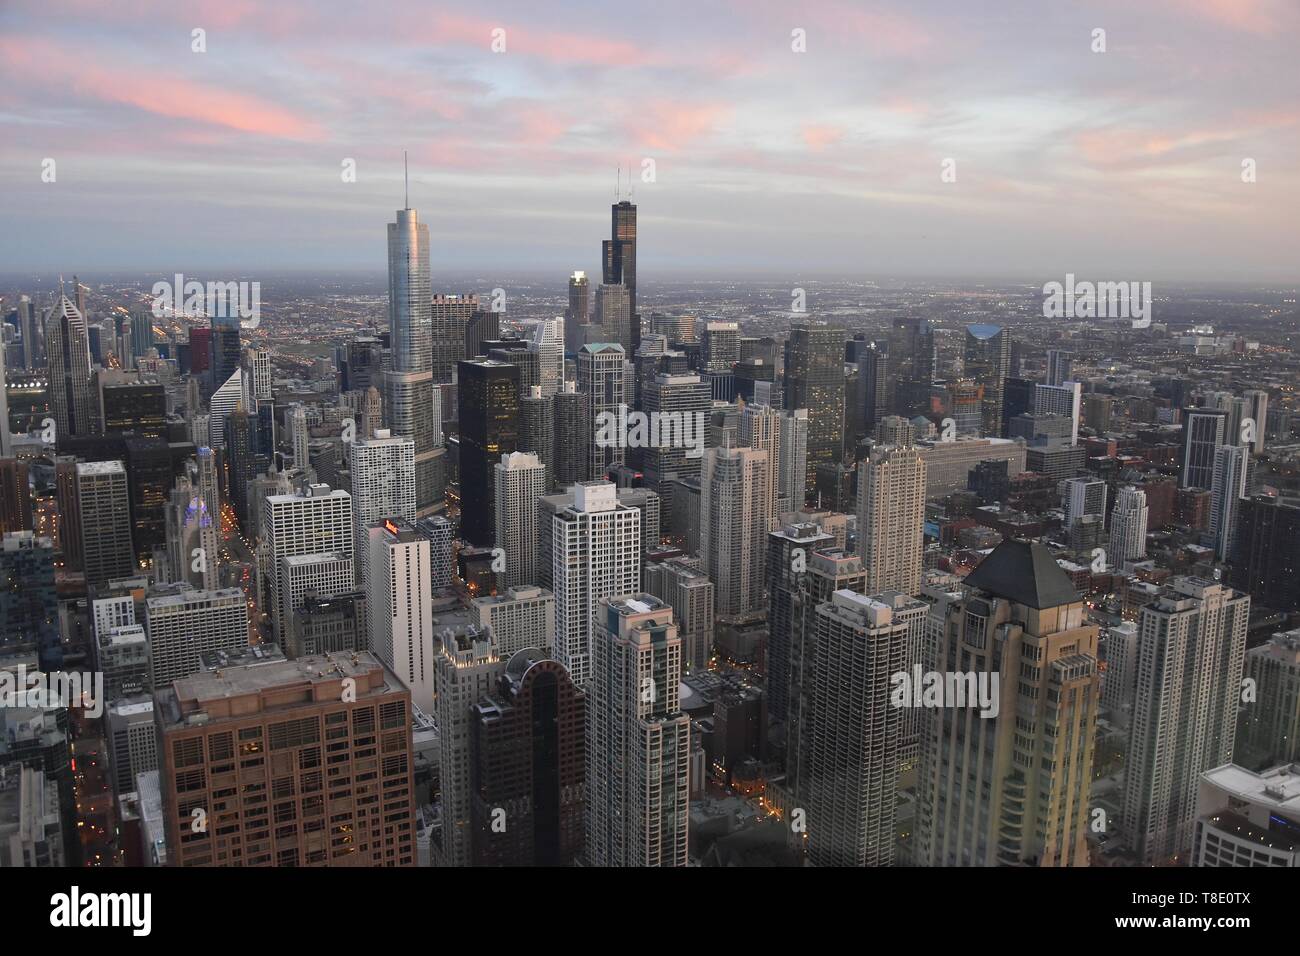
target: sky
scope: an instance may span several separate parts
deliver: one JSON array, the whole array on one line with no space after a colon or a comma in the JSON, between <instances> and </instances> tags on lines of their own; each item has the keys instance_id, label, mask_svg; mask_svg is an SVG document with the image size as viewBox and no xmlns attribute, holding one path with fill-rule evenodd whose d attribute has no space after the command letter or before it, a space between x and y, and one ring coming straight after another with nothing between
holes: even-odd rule
<instances>
[{"instance_id":1,"label":"sky","mask_svg":"<svg viewBox=\"0 0 1300 956\"><path fill-rule=\"evenodd\" d=\"M595 271L619 179L639 207L638 270L643 286L657 270L722 276L928 276L1294 282L1300 279L1300 3L1295 0L872 0L447 3L377 0L0 0L0 271L180 270L220 279L220 270L384 270L386 224L403 202L402 150L410 150L410 201L430 228L433 275L470 269Z\"/></svg>"}]
</instances>

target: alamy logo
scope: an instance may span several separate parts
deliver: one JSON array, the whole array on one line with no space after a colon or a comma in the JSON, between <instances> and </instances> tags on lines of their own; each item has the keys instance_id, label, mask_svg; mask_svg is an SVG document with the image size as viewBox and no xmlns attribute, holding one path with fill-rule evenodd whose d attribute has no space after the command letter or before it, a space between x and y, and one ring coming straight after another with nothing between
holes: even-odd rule
<instances>
[{"instance_id":1,"label":"alamy logo","mask_svg":"<svg viewBox=\"0 0 1300 956\"><path fill-rule=\"evenodd\" d=\"M920 664L913 666L911 673L900 671L893 674L890 679L893 689L890 693L890 702L894 707L961 708L979 707L979 717L984 718L996 717L1000 708L999 691L1001 675L997 672L923 672Z\"/></svg>"},{"instance_id":2,"label":"alamy logo","mask_svg":"<svg viewBox=\"0 0 1300 956\"><path fill-rule=\"evenodd\" d=\"M73 885L69 893L56 893L51 898L50 926L62 928L91 927L130 927L136 937L148 936L151 931L151 893L81 893L78 886Z\"/></svg>"},{"instance_id":3,"label":"alamy logo","mask_svg":"<svg viewBox=\"0 0 1300 956\"><path fill-rule=\"evenodd\" d=\"M705 413L701 411L689 412L684 411L652 412L629 411L625 404L620 404L617 411L603 411L597 414L595 443L598 447L647 448L683 447L687 449L685 456L693 459L702 457L707 426Z\"/></svg>"},{"instance_id":4,"label":"alamy logo","mask_svg":"<svg viewBox=\"0 0 1300 956\"><path fill-rule=\"evenodd\" d=\"M226 318L239 318L241 327L248 329L257 328L260 323L260 282L254 281L209 282L205 284L194 279L186 280L183 274L177 273L172 282L160 281L154 284L152 311L155 317L162 318L177 314L193 317Z\"/></svg>"},{"instance_id":5,"label":"alamy logo","mask_svg":"<svg viewBox=\"0 0 1300 956\"><path fill-rule=\"evenodd\" d=\"M24 707L40 709L82 707L86 716L96 720L103 714L104 696L103 691L104 673L56 672L29 671L21 664L13 671L0 671L0 707Z\"/></svg>"},{"instance_id":6,"label":"alamy logo","mask_svg":"<svg viewBox=\"0 0 1300 956\"><path fill-rule=\"evenodd\" d=\"M1074 273L1068 273L1064 284L1054 281L1043 284L1043 316L1047 318L1094 318L1131 319L1133 329L1148 328L1151 323L1151 282L1076 282Z\"/></svg>"}]
</instances>

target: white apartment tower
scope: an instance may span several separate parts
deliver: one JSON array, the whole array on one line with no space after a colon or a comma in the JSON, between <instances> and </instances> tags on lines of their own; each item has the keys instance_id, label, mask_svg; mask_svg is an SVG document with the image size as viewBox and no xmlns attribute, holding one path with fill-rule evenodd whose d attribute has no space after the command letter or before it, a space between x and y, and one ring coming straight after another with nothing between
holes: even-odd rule
<instances>
[{"instance_id":1,"label":"white apartment tower","mask_svg":"<svg viewBox=\"0 0 1300 956\"><path fill-rule=\"evenodd\" d=\"M1111 516L1110 539L1110 561L1117 567L1124 569L1126 562L1140 560L1146 556L1146 538L1148 522L1148 509L1145 492L1131 486L1125 486L1119 490Z\"/></svg>"},{"instance_id":2,"label":"white apartment tower","mask_svg":"<svg viewBox=\"0 0 1300 956\"><path fill-rule=\"evenodd\" d=\"M434 672L437 643L434 632L431 586L431 548L429 540L416 532L408 520L384 519L367 527L368 561L367 611L372 651L396 673L411 693L412 703L427 713L433 713L435 703Z\"/></svg>"},{"instance_id":3,"label":"white apartment tower","mask_svg":"<svg viewBox=\"0 0 1300 956\"><path fill-rule=\"evenodd\" d=\"M519 585L534 585L538 583L538 542L537 523L539 519L538 499L546 494L546 467L535 453L512 452L502 455L501 461L494 466L496 543L504 551L505 571L498 575L498 587L502 589Z\"/></svg>"},{"instance_id":4,"label":"white apartment tower","mask_svg":"<svg viewBox=\"0 0 1300 956\"><path fill-rule=\"evenodd\" d=\"M556 659L566 666L576 685L585 686L590 678L590 649L592 620L602 598L639 591L642 540L639 509L619 503L616 488L610 481L581 482L573 486L574 502L549 515L551 522L549 548L552 565L552 585L556 602ZM542 510L543 519L549 516Z\"/></svg>"},{"instance_id":5,"label":"white apartment tower","mask_svg":"<svg viewBox=\"0 0 1300 956\"><path fill-rule=\"evenodd\" d=\"M275 597L272 606L273 632L277 641L283 644L290 621L283 616L280 596L288 593L289 582L281 577L283 571L281 559L292 556L340 552L350 562L355 559L351 494L342 490L332 490L326 484L306 484L293 494L267 496L263 510L263 529Z\"/></svg>"},{"instance_id":6,"label":"white apartment tower","mask_svg":"<svg viewBox=\"0 0 1300 956\"><path fill-rule=\"evenodd\" d=\"M372 522L384 518L401 518L413 521L416 515L415 460L415 442L408 438L395 438L386 428L373 432L373 437L352 443L350 464L357 582L366 582L366 529Z\"/></svg>"}]
</instances>

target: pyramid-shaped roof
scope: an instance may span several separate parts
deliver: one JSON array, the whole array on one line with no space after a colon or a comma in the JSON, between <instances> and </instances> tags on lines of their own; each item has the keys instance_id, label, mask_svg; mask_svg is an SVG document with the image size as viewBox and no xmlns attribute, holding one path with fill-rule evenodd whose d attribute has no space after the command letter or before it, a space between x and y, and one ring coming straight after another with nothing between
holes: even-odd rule
<instances>
[{"instance_id":1,"label":"pyramid-shaped roof","mask_svg":"<svg viewBox=\"0 0 1300 956\"><path fill-rule=\"evenodd\" d=\"M966 585L1035 609L1044 609L1081 601L1081 597L1071 581L1043 544L1007 538L993 550L964 580Z\"/></svg>"}]
</instances>

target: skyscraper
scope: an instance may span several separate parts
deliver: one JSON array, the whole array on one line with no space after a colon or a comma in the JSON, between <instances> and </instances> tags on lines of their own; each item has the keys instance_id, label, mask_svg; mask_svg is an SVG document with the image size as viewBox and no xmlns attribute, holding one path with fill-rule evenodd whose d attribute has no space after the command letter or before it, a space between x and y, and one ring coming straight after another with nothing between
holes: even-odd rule
<instances>
[{"instance_id":1,"label":"skyscraper","mask_svg":"<svg viewBox=\"0 0 1300 956\"><path fill-rule=\"evenodd\" d=\"M504 455L516 452L519 426L519 369L513 365L490 359L476 359L461 361L458 366L460 455L461 536L478 546L491 547L495 543L496 521L495 517L494 466Z\"/></svg>"},{"instance_id":2,"label":"skyscraper","mask_svg":"<svg viewBox=\"0 0 1300 956\"><path fill-rule=\"evenodd\" d=\"M546 469L536 455L519 452L502 454L500 462L494 466L495 509L495 541L504 552L505 570L498 580L498 589L538 583L538 537L537 533L538 511L537 500L546 493Z\"/></svg>"},{"instance_id":3,"label":"skyscraper","mask_svg":"<svg viewBox=\"0 0 1300 956\"><path fill-rule=\"evenodd\" d=\"M1123 570L1126 562L1140 560L1146 556L1146 538L1148 522L1148 508L1145 492L1131 486L1125 486L1119 490L1111 516L1109 561L1115 566Z\"/></svg>"},{"instance_id":4,"label":"skyscraper","mask_svg":"<svg viewBox=\"0 0 1300 956\"><path fill-rule=\"evenodd\" d=\"M653 489L661 498L665 514L671 514L672 488L675 479L698 476L701 472L704 435L704 422L711 405L708 386L696 375L661 374L645 385L641 406L647 415L658 415L660 421L680 421L682 426L680 430L661 428L656 445L652 437L645 447L632 450L632 463L642 471L646 487ZM695 449L687 447L687 438L693 438L699 443Z\"/></svg>"},{"instance_id":5,"label":"skyscraper","mask_svg":"<svg viewBox=\"0 0 1300 956\"><path fill-rule=\"evenodd\" d=\"M1222 409L1204 408L1184 408L1183 413L1183 430L1180 460L1181 464L1179 487L1209 489L1212 485L1216 448L1228 443L1227 426L1228 413Z\"/></svg>"},{"instance_id":6,"label":"skyscraper","mask_svg":"<svg viewBox=\"0 0 1300 956\"><path fill-rule=\"evenodd\" d=\"M401 518L413 522L416 517L415 466L415 449L413 440L393 437L387 429L381 429L365 439L352 443L350 457L356 575L358 583L367 583L366 564L368 553L366 530L370 523L383 518Z\"/></svg>"},{"instance_id":7,"label":"skyscraper","mask_svg":"<svg viewBox=\"0 0 1300 956\"><path fill-rule=\"evenodd\" d=\"M690 719L680 711L679 693L682 668L682 646L671 608L650 594L631 593L602 599L598 604L597 625L592 640L592 679L588 703L586 743L587 775L586 860L592 866L687 866L688 846Z\"/></svg>"},{"instance_id":8,"label":"skyscraper","mask_svg":"<svg viewBox=\"0 0 1300 956\"><path fill-rule=\"evenodd\" d=\"M1139 611L1137 690L1127 758L1121 822L1130 848L1141 865L1160 865L1185 858L1192 849L1197 787L1200 774L1232 760L1240 697L1250 598L1219 584L1195 578L1173 578L1161 597Z\"/></svg>"},{"instance_id":9,"label":"skyscraper","mask_svg":"<svg viewBox=\"0 0 1300 956\"><path fill-rule=\"evenodd\" d=\"M806 490L808 433L808 409L793 409L782 414L780 422L777 500L779 504L778 513L800 509L805 504Z\"/></svg>"},{"instance_id":10,"label":"skyscraper","mask_svg":"<svg viewBox=\"0 0 1300 956\"><path fill-rule=\"evenodd\" d=\"M553 397L554 416L555 454L553 463L554 485L557 490L562 490L577 482L588 480L590 475L591 447L594 442L594 431L588 412L587 395L577 391L575 382L566 382L564 388Z\"/></svg>"},{"instance_id":11,"label":"skyscraper","mask_svg":"<svg viewBox=\"0 0 1300 956\"><path fill-rule=\"evenodd\" d=\"M1058 415L1070 421L1070 445L1077 444L1082 401L1082 387L1080 383L1067 381L1058 386L1036 385L1034 390L1033 411L1034 415Z\"/></svg>"},{"instance_id":12,"label":"skyscraper","mask_svg":"<svg viewBox=\"0 0 1300 956\"><path fill-rule=\"evenodd\" d=\"M551 514L548 550L552 569L551 578L556 600L556 659L565 665L577 685L586 686L590 676L590 649L592 621L601 598L635 592L640 586L642 540L640 511L618 501L617 488L609 481L594 481L575 484L573 503ZM540 516L544 522L548 514L542 508Z\"/></svg>"},{"instance_id":13,"label":"skyscraper","mask_svg":"<svg viewBox=\"0 0 1300 956\"><path fill-rule=\"evenodd\" d=\"M859 551L867 575L865 589L869 593L893 590L910 595L919 594L924 536L927 465L916 448L881 445L873 447L868 458L859 463L858 537Z\"/></svg>"},{"instance_id":14,"label":"skyscraper","mask_svg":"<svg viewBox=\"0 0 1300 956\"><path fill-rule=\"evenodd\" d=\"M539 373L539 379L537 384L541 386L543 396L548 398L560 390L564 380L564 359L565 321L561 316L552 319L536 320L530 323L531 335L529 339L528 350L535 355Z\"/></svg>"},{"instance_id":15,"label":"skyscraper","mask_svg":"<svg viewBox=\"0 0 1300 956\"><path fill-rule=\"evenodd\" d=\"M602 338L606 341L619 344L627 355L633 354L632 334L633 318L629 290L621 284L604 284L597 288L595 298L596 320L601 328Z\"/></svg>"},{"instance_id":16,"label":"skyscraper","mask_svg":"<svg viewBox=\"0 0 1300 956\"><path fill-rule=\"evenodd\" d=\"M705 454L701 482L700 552L703 559L703 570L715 584L717 616L738 616L760 608L764 605L765 554L771 519L770 462L768 452L760 448L710 448Z\"/></svg>"},{"instance_id":17,"label":"skyscraper","mask_svg":"<svg viewBox=\"0 0 1300 956\"><path fill-rule=\"evenodd\" d=\"M355 541L352 517L352 499L347 491L331 490L327 484L307 484L291 494L269 496L265 499L262 526L268 548L275 600L272 605L273 632L281 642L288 622L282 613L283 596L288 595L289 585L282 563L283 558L302 555L329 554L341 553L349 562L355 559Z\"/></svg>"},{"instance_id":18,"label":"skyscraper","mask_svg":"<svg viewBox=\"0 0 1300 956\"><path fill-rule=\"evenodd\" d=\"M892 675L906 670L911 623L904 614L895 619L894 602L839 589L816 609L814 664L806 676L810 706L805 716L812 745L805 756L809 861L818 866L888 866L894 859L896 795L904 710L891 704ZM912 615L925 614L923 604Z\"/></svg>"},{"instance_id":19,"label":"skyscraper","mask_svg":"<svg viewBox=\"0 0 1300 956\"><path fill-rule=\"evenodd\" d=\"M639 320L636 295L637 283L637 207L627 199L611 205L611 239L602 242L603 283L607 285L621 284L627 288L631 333L631 340L628 349L629 354L634 352L640 342Z\"/></svg>"},{"instance_id":20,"label":"skyscraper","mask_svg":"<svg viewBox=\"0 0 1300 956\"><path fill-rule=\"evenodd\" d=\"M917 800L916 863L931 866L1086 866L1093 747L1099 695L1098 628L1085 622L1083 600L1044 545L1004 539L964 580L968 595L947 595L934 609L937 625L932 650L911 676L939 691L940 704L924 712ZM903 687L902 705L925 705L920 686ZM990 707L980 705L981 681Z\"/></svg>"},{"instance_id":21,"label":"skyscraper","mask_svg":"<svg viewBox=\"0 0 1300 956\"><path fill-rule=\"evenodd\" d=\"M1072 380L1073 352L1057 349L1048 349L1047 354L1046 385L1050 387L1060 386Z\"/></svg>"},{"instance_id":22,"label":"skyscraper","mask_svg":"<svg viewBox=\"0 0 1300 956\"><path fill-rule=\"evenodd\" d=\"M1209 523L1209 531L1213 539L1216 557L1222 561L1228 560L1232 552L1237 532L1237 518L1241 500L1247 496L1252 468L1251 445L1226 444L1215 449L1213 472L1211 480L1211 507Z\"/></svg>"},{"instance_id":23,"label":"skyscraper","mask_svg":"<svg viewBox=\"0 0 1300 956\"><path fill-rule=\"evenodd\" d=\"M988 437L1001 437L1002 413L1005 381L1010 375L1011 336L1009 330L990 324L974 324L966 327L964 358L964 375L983 387L982 434Z\"/></svg>"},{"instance_id":24,"label":"skyscraper","mask_svg":"<svg viewBox=\"0 0 1300 956\"><path fill-rule=\"evenodd\" d=\"M163 812L171 866L415 866L415 815L410 695L376 658L364 651L237 665L199 673L160 689L155 699ZM237 768L241 786L227 788L226 777ZM193 828L199 809L208 826Z\"/></svg>"},{"instance_id":25,"label":"skyscraper","mask_svg":"<svg viewBox=\"0 0 1300 956\"><path fill-rule=\"evenodd\" d=\"M102 587L114 578L131 576L135 567L127 474L122 461L103 461L76 464L77 496L81 537L81 553L86 583L89 588Z\"/></svg>"},{"instance_id":26,"label":"skyscraper","mask_svg":"<svg viewBox=\"0 0 1300 956\"><path fill-rule=\"evenodd\" d=\"M410 692L413 703L426 712L432 712L434 704L434 659L437 649L432 609L431 548L429 539L417 533L409 520L398 518L374 521L365 528L368 577L365 585L371 646L375 653L398 677Z\"/></svg>"},{"instance_id":27,"label":"skyscraper","mask_svg":"<svg viewBox=\"0 0 1300 956\"><path fill-rule=\"evenodd\" d=\"M0 535L11 532L31 531L33 527L32 503L29 482L29 467L27 462L11 458L0 458Z\"/></svg>"},{"instance_id":28,"label":"skyscraper","mask_svg":"<svg viewBox=\"0 0 1300 956\"><path fill-rule=\"evenodd\" d=\"M577 356L577 387L586 397L586 412L593 432L590 442L590 460L587 473L593 481L606 478L610 470L625 463L626 448L621 436L613 436L613 440L596 440L602 431L603 416L621 417L620 406L630 405L632 388L631 371L623 346L614 342L583 345Z\"/></svg>"},{"instance_id":29,"label":"skyscraper","mask_svg":"<svg viewBox=\"0 0 1300 956\"><path fill-rule=\"evenodd\" d=\"M843 329L819 323L808 322L794 325L785 344L785 375L784 398L786 410L807 409L808 425L805 489L809 493L815 488L817 468L822 465L834 465L840 461L845 417L845 380L843 362L845 335Z\"/></svg>"},{"instance_id":30,"label":"skyscraper","mask_svg":"<svg viewBox=\"0 0 1300 956\"><path fill-rule=\"evenodd\" d=\"M543 396L541 386L534 386L519 398L519 428L518 451L534 454L544 466L546 494L554 490L554 464L556 453L554 407L554 396Z\"/></svg>"},{"instance_id":31,"label":"skyscraper","mask_svg":"<svg viewBox=\"0 0 1300 956\"><path fill-rule=\"evenodd\" d=\"M440 416L435 409L433 358L433 311L430 289L428 226L418 222L418 213L409 207L396 212L395 222L388 224L389 320L393 368L385 375L384 418L393 435L415 441L416 514L424 516L442 507L442 489L438 480L435 449L441 444Z\"/></svg>"},{"instance_id":32,"label":"skyscraper","mask_svg":"<svg viewBox=\"0 0 1300 956\"><path fill-rule=\"evenodd\" d=\"M91 376L91 363L87 325L83 315L66 295L61 293L45 324L45 337L51 413L57 428L56 439L94 435L98 428L98 418L94 387Z\"/></svg>"},{"instance_id":33,"label":"skyscraper","mask_svg":"<svg viewBox=\"0 0 1300 956\"><path fill-rule=\"evenodd\" d=\"M245 594L238 588L199 590L182 583L151 589L145 599L145 628L148 638L152 688L166 688L174 681L193 675L201 669L200 658L205 653L218 650L233 651L249 646L249 628Z\"/></svg>"}]
</instances>

